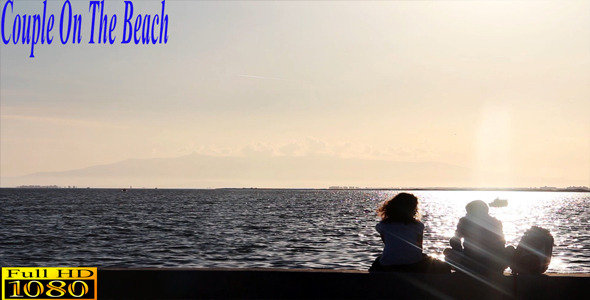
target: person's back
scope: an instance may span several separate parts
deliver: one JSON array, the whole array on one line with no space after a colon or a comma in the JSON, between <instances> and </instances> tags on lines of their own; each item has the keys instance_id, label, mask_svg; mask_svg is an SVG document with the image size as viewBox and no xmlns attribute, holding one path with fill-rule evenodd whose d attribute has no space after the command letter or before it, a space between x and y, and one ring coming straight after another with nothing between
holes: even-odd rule
<instances>
[{"instance_id":1,"label":"person's back","mask_svg":"<svg viewBox=\"0 0 590 300\"><path fill-rule=\"evenodd\" d=\"M466 207L467 215L460 219L454 236L450 241L452 249L445 250L445 259L459 270L470 271L474 271L479 273L500 272L504 270L508 265L510 253L514 248L505 248L505 241L501 222L488 214L488 208L486 203L480 200L476 200L469 203Z\"/></svg>"},{"instance_id":2,"label":"person's back","mask_svg":"<svg viewBox=\"0 0 590 300\"><path fill-rule=\"evenodd\" d=\"M505 245L505 240L503 235L502 224L500 221L488 215L481 215L483 216L473 217L468 216L461 218L457 226L456 237L463 237L463 251L465 255L473 257L483 257L488 256L492 253L497 253L503 249Z\"/></svg>"},{"instance_id":3,"label":"person's back","mask_svg":"<svg viewBox=\"0 0 590 300\"><path fill-rule=\"evenodd\" d=\"M376 225L376 229L379 233L384 244L382 255L375 260L369 271L394 271L417 272L450 273L450 267L443 262L437 260L422 253L422 248L424 224L419 221L418 206L418 200L414 195L406 193L400 193L391 199L381 204L377 211L382 220Z\"/></svg>"},{"instance_id":4,"label":"person's back","mask_svg":"<svg viewBox=\"0 0 590 300\"><path fill-rule=\"evenodd\" d=\"M376 229L380 234L384 243L384 247L380 261L384 265L403 265L416 263L423 259L422 250L422 240L424 225L419 221L415 221L410 223L394 222L386 222L382 221L377 224Z\"/></svg>"}]
</instances>

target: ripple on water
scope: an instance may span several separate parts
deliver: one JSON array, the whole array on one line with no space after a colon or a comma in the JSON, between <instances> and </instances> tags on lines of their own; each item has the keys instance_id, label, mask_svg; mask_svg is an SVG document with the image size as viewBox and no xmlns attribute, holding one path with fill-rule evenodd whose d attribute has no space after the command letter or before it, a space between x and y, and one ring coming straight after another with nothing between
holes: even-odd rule
<instances>
[{"instance_id":1,"label":"ripple on water","mask_svg":"<svg viewBox=\"0 0 590 300\"><path fill-rule=\"evenodd\" d=\"M0 208L0 265L53 266L146 267L264 267L301 268L367 269L382 249L382 243L375 229L377 218L374 212L380 202L394 195L394 191L310 190L130 190L125 194L117 190L84 189L38 190L0 189L0 200L3 204ZM415 193L419 198L425 229L424 252L439 258L454 231L458 219L464 215L464 205L472 200L479 199L489 202L497 197L510 200L506 208L491 208L490 213L503 222L507 242L516 246L525 230L534 225L548 228L556 238L550 272L590 272L590 225L590 193L421 191Z\"/></svg>"}]
</instances>

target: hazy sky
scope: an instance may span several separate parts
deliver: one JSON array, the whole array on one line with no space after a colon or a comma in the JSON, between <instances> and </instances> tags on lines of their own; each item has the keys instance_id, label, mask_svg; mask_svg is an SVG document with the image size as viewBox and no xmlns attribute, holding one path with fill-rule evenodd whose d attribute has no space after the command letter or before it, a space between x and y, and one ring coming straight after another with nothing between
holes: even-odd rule
<instances>
[{"instance_id":1,"label":"hazy sky","mask_svg":"<svg viewBox=\"0 0 590 300\"><path fill-rule=\"evenodd\" d=\"M165 45L88 45L90 17L87 1L74 1L74 10L83 15L82 45L36 45L34 58L29 58L30 45L1 45L1 115L0 175L5 178L38 172L63 171L136 158L168 158L195 153L217 156L305 156L318 154L350 158L407 162L437 162L517 177L551 178L547 186L590 185L590 1L379 1L375 2L293 1L168 1L165 8L169 18L169 42ZM41 13L42 1L16 1L14 14ZM161 1L134 1L136 13L160 13ZM118 39L122 33L123 1L106 1L106 12L119 15ZM58 16L63 1L49 1L47 9ZM529 182L509 181L506 186L528 186ZM7 19L7 31L12 29L13 13ZM328 182L338 184L340 177Z\"/></svg>"}]
</instances>

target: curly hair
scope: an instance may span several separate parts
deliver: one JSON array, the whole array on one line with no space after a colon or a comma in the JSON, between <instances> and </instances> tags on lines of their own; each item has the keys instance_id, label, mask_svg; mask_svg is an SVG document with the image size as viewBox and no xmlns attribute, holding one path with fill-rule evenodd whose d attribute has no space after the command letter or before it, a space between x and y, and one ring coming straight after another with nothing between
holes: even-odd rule
<instances>
[{"instance_id":1,"label":"curly hair","mask_svg":"<svg viewBox=\"0 0 590 300\"><path fill-rule=\"evenodd\" d=\"M382 220L382 221L387 223L394 222L409 223L418 222L420 217L418 210L418 198L412 194L406 193L400 193L392 198L381 203L377 210L377 214Z\"/></svg>"}]
</instances>

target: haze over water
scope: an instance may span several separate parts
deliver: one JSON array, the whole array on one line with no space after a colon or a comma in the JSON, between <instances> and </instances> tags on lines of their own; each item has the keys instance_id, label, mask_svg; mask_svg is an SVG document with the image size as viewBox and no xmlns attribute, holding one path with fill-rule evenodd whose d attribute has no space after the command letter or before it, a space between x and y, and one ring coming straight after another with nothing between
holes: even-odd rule
<instances>
[{"instance_id":1,"label":"haze over water","mask_svg":"<svg viewBox=\"0 0 590 300\"><path fill-rule=\"evenodd\" d=\"M473 187L590 186L590 2L586 1L166 1L169 43L154 45L121 44L126 1L104 1L104 14L119 16L115 44L89 44L91 15L88 1L69 1L75 14L83 15L82 43L62 45L57 37L53 44L36 45L34 58L29 58L30 45L0 44L0 187L11 187L30 184L93 187L139 186L181 188L240 187L319 188L335 185L374 187ZM7 6L3 32L11 36L17 16L33 16L44 11L44 1L14 1L13 9ZM134 15L161 12L162 0L134 1ZM59 16L65 1L46 1L47 14Z\"/></svg>"},{"instance_id":2,"label":"haze over water","mask_svg":"<svg viewBox=\"0 0 590 300\"><path fill-rule=\"evenodd\" d=\"M398 191L360 190L149 190L132 189L125 192L115 189L0 189L0 265L5 266L87 266L110 267L250 267L367 269L382 249L382 243L374 228L377 221L375 210L380 202L394 195ZM590 232L589 223L590 193L534 192L432 191L416 191L425 225L424 253L439 257L454 232L458 219L465 214L464 205L472 200L479 199L489 202L498 197L510 201L507 207L490 209L490 214L502 221L507 242L516 246L525 230L535 225L549 229L556 240L548 273L590 272Z\"/></svg>"}]
</instances>

